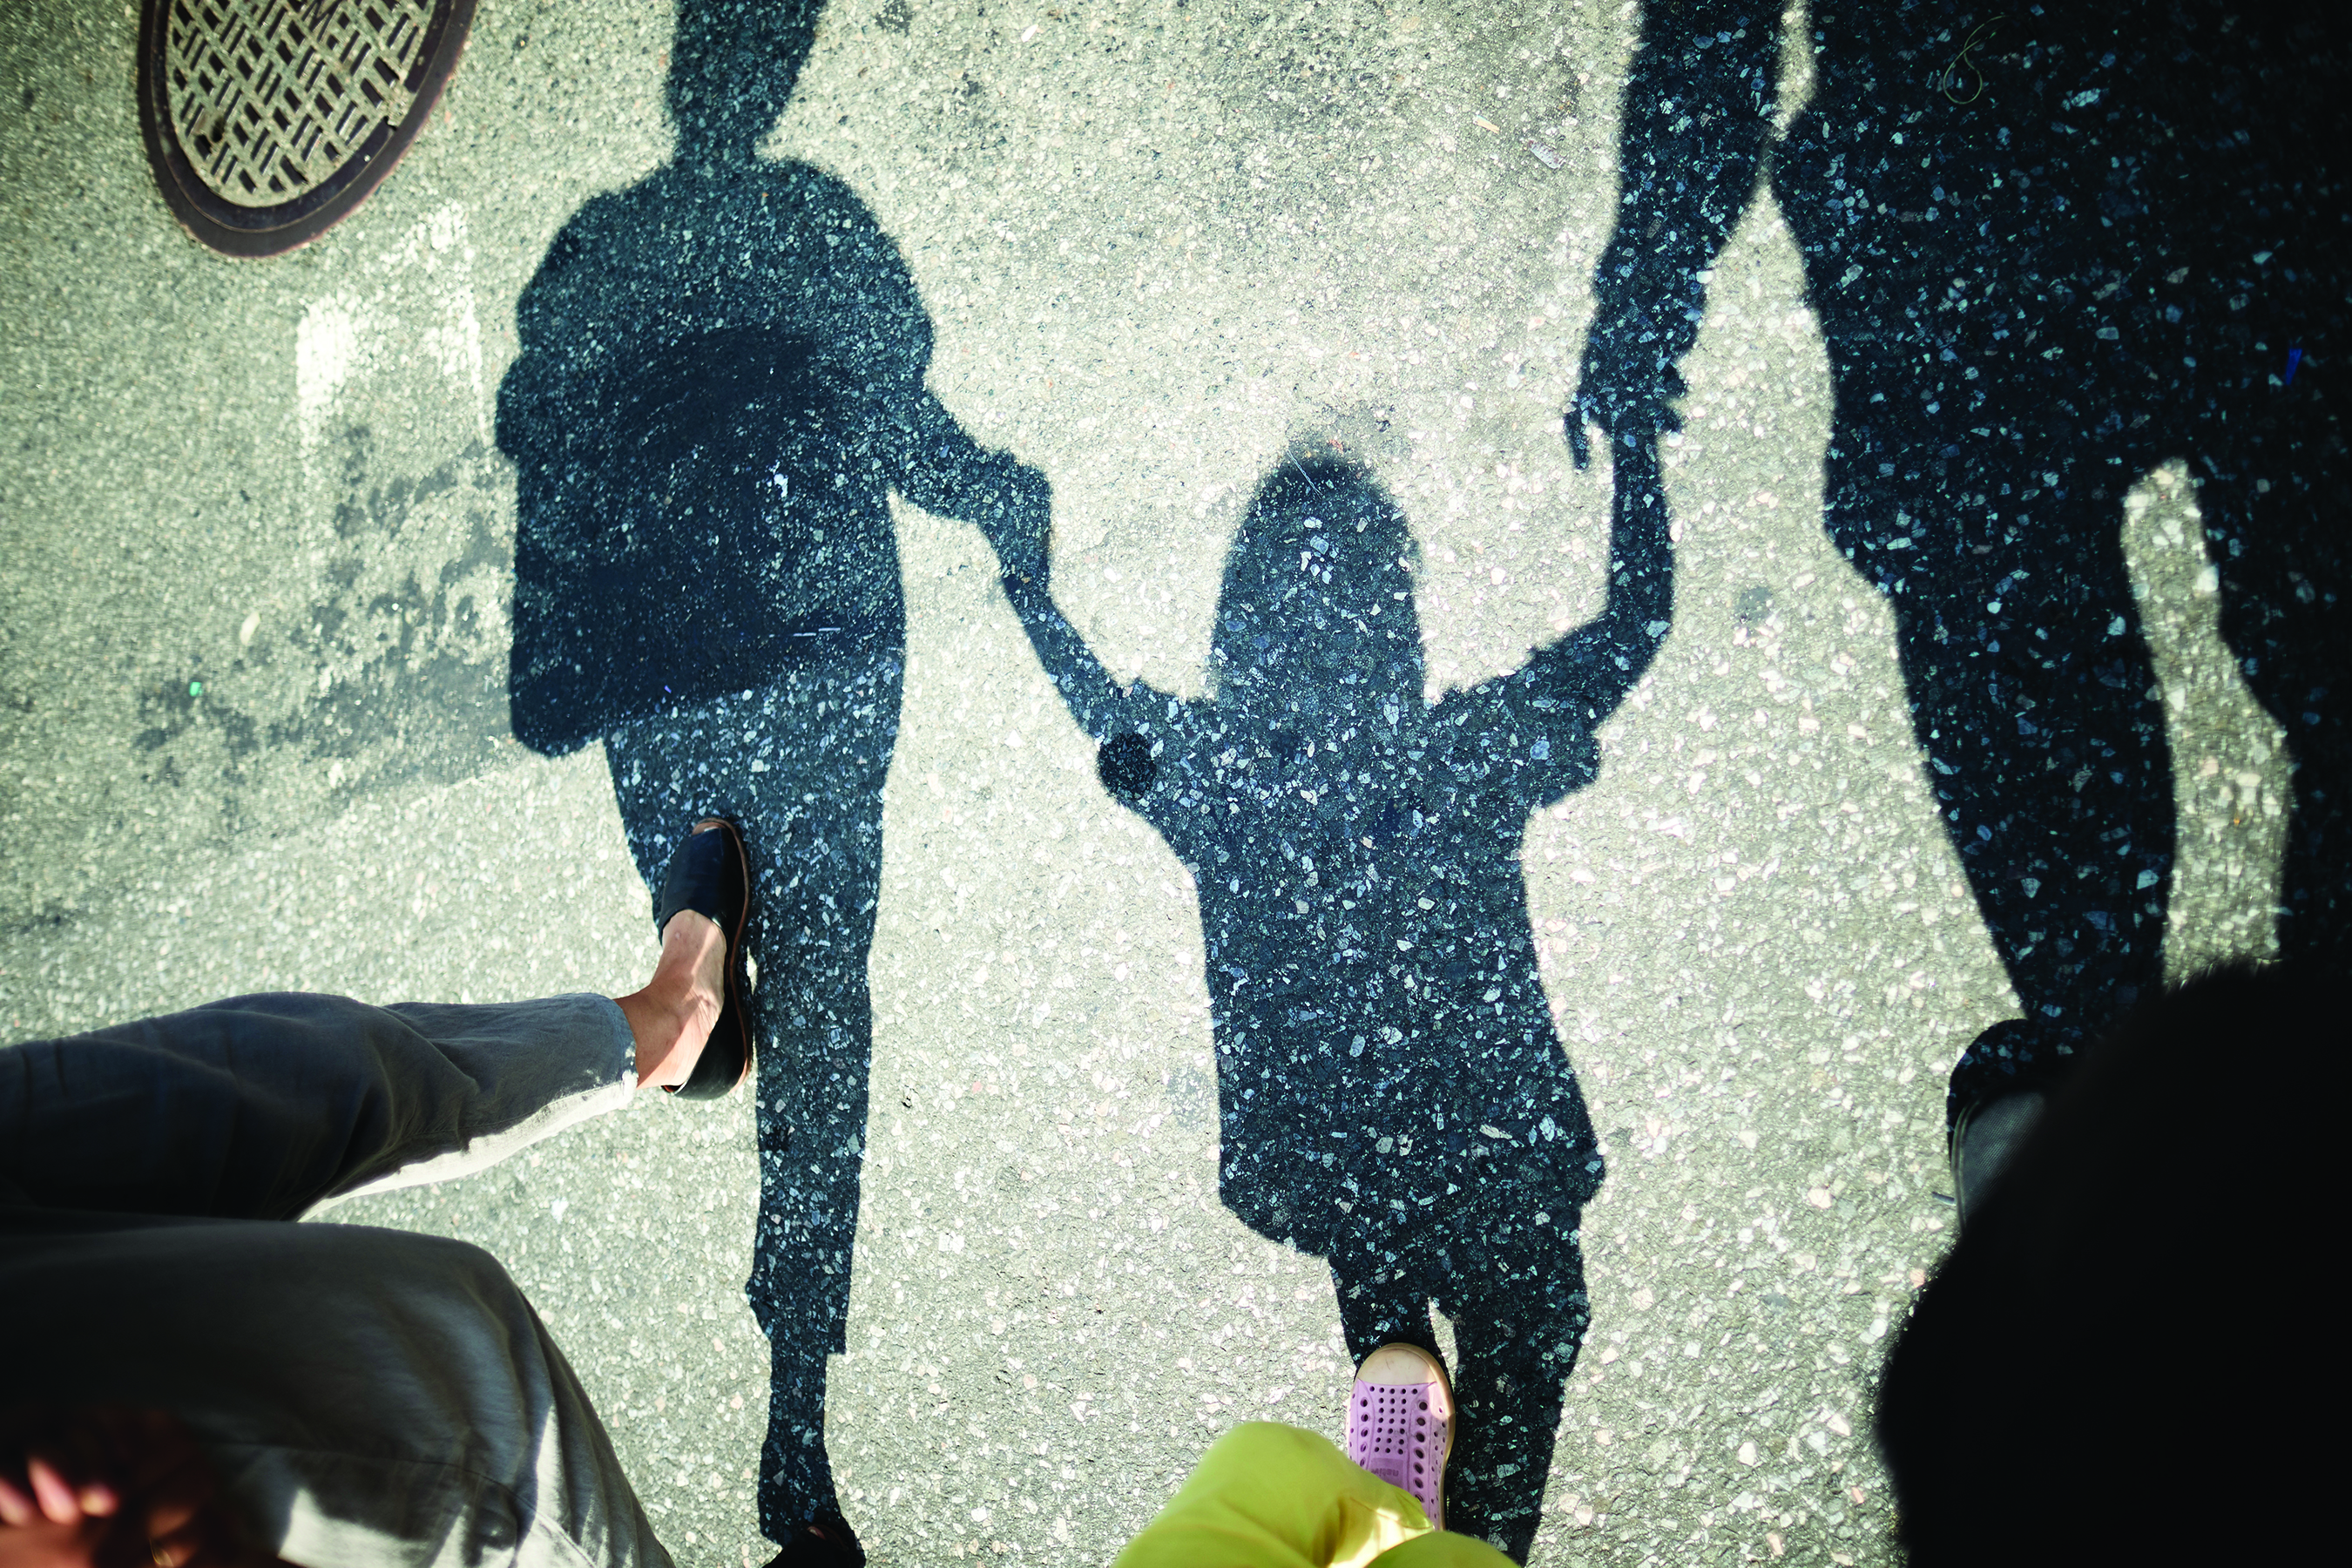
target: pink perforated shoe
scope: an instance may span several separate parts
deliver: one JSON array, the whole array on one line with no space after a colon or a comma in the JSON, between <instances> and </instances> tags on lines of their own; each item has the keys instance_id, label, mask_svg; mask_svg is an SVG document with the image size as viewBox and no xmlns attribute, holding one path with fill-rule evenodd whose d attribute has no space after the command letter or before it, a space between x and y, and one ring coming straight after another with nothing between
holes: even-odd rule
<instances>
[{"instance_id":1,"label":"pink perforated shoe","mask_svg":"<svg viewBox=\"0 0 2352 1568\"><path fill-rule=\"evenodd\" d=\"M1348 1458L1420 1500L1433 1527L1443 1531L1444 1475L1453 1439L1454 1413L1449 1380L1442 1363L1419 1347L1394 1342L1377 1350L1357 1367L1347 1426Z\"/></svg>"}]
</instances>

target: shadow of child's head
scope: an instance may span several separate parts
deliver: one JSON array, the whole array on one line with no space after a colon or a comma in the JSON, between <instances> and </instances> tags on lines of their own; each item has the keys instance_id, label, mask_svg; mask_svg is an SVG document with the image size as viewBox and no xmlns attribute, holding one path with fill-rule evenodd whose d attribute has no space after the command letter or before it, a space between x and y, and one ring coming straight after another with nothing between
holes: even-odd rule
<instances>
[{"instance_id":1,"label":"shadow of child's head","mask_svg":"<svg viewBox=\"0 0 2352 1568\"><path fill-rule=\"evenodd\" d=\"M677 135L677 161L682 163L748 164L784 110L811 49L823 0L679 0L666 101Z\"/></svg>"},{"instance_id":2,"label":"shadow of child's head","mask_svg":"<svg viewBox=\"0 0 2352 1568\"><path fill-rule=\"evenodd\" d=\"M1410 711L1421 703L1424 665L1412 596L1412 540L1405 518L1378 480L1359 465L1334 458L1293 456L1260 486L1228 555L1211 647L1219 707L1240 712L1372 715L1392 701Z\"/></svg>"}]
</instances>

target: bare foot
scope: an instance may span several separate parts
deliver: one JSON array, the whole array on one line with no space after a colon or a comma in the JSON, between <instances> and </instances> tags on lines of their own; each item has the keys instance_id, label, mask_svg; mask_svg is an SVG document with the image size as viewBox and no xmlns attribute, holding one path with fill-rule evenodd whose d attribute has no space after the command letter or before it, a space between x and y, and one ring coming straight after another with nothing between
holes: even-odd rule
<instances>
[{"instance_id":1,"label":"bare foot","mask_svg":"<svg viewBox=\"0 0 2352 1568\"><path fill-rule=\"evenodd\" d=\"M628 1022L635 1040L638 1087L673 1087L686 1083L722 1010L726 942L718 924L692 910L673 914L664 930L661 952L653 979L640 991L615 998Z\"/></svg>"}]
</instances>

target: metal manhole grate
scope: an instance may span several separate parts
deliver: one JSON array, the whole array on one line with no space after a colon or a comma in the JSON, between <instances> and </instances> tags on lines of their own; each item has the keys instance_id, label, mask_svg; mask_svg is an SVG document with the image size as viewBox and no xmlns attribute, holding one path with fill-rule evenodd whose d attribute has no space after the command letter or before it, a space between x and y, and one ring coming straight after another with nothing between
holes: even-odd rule
<instances>
[{"instance_id":1,"label":"metal manhole grate","mask_svg":"<svg viewBox=\"0 0 2352 1568\"><path fill-rule=\"evenodd\" d=\"M140 99L152 163L166 201L196 237L219 251L247 256L277 254L312 237L357 206L383 178L425 121L457 58L470 23L475 0L148 0L141 49Z\"/></svg>"},{"instance_id":2,"label":"metal manhole grate","mask_svg":"<svg viewBox=\"0 0 2352 1568\"><path fill-rule=\"evenodd\" d=\"M292 5L260 0L174 0L167 14L164 72L173 129L204 184L227 202L251 208L281 205L325 184L362 147L379 124L404 120L414 97L406 86L436 6L436 0L373 0L361 5L321 0Z\"/></svg>"}]
</instances>

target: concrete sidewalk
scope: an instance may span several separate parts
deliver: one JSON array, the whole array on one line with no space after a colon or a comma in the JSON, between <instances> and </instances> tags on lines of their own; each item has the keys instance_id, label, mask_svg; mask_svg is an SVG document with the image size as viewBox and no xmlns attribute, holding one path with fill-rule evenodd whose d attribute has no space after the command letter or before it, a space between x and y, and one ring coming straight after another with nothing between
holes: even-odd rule
<instances>
[{"instance_id":1,"label":"concrete sidewalk","mask_svg":"<svg viewBox=\"0 0 2352 1568\"><path fill-rule=\"evenodd\" d=\"M655 949L601 748L550 762L513 741L506 704L516 479L493 443L496 390L517 353L515 301L574 212L664 163L667 5L487 4L434 123L364 208L293 256L232 264L190 243L154 195L130 91L137 25L123 7L32 9L0 50L0 1038L37 1037L264 987L476 1000L636 985ZM1601 604L1610 479L1572 468L1560 433L1615 206L1618 92L1634 41L1629 6L1561 5L1490 22L1437 5L1312 5L1277 15L1182 1L1054 10L835 1L770 148L845 180L900 249L937 334L928 384L969 433L1051 479L1058 601L1115 672L1200 696L1226 546L1259 479L1296 452L1341 446L1373 469L1410 517L1431 698L1509 669ZM1531 1562L1893 1562L1889 1500L1866 1437L1874 1367L1948 1239L1944 1075L1972 1036L2017 1007L1928 796L1885 607L1821 531L1830 375L1793 240L1765 193L1717 263L1665 481L1679 542L1673 630L1653 671L1603 731L1600 778L1529 822L1523 858L1544 989L1609 1162L1582 1231L1593 1324L1570 1383ZM1097 779L1095 754L1030 653L978 531L896 507L908 619L904 707L885 796L871 1086L847 1340L824 1417L842 1505L877 1563L1107 1562L1225 1426L1266 1415L1338 1434L1349 1363L1324 1264L1253 1233L1217 1201L1218 1084L1192 875ZM642 1105L473 1183L365 1201L335 1216L457 1234L504 1259L572 1355L680 1563L754 1566L768 1352L741 1294L760 1187L750 1106ZM2181 824L2167 963L2268 950L2287 782L2278 732L2231 673L2184 468L2138 477L2124 536L2166 700Z\"/></svg>"}]
</instances>

